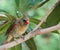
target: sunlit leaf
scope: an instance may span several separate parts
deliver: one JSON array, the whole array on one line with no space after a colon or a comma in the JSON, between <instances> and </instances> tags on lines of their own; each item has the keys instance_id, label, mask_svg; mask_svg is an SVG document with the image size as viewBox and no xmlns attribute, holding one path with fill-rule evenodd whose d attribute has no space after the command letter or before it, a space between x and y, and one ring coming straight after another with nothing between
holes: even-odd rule
<instances>
[{"instance_id":1,"label":"sunlit leaf","mask_svg":"<svg viewBox=\"0 0 60 50\"><path fill-rule=\"evenodd\" d=\"M5 11L14 16L16 16L16 5L15 0L0 0L0 10L1 10Z\"/></svg>"},{"instance_id":2,"label":"sunlit leaf","mask_svg":"<svg viewBox=\"0 0 60 50\"><path fill-rule=\"evenodd\" d=\"M20 44L18 45L13 47L8 50L22 50L22 45Z\"/></svg>"},{"instance_id":3,"label":"sunlit leaf","mask_svg":"<svg viewBox=\"0 0 60 50\"><path fill-rule=\"evenodd\" d=\"M46 27L54 26L55 25L59 23L60 21L60 12L59 14L60 10L60 3L59 3L52 12L48 17L46 21Z\"/></svg>"},{"instance_id":4,"label":"sunlit leaf","mask_svg":"<svg viewBox=\"0 0 60 50\"><path fill-rule=\"evenodd\" d=\"M19 9L22 13L23 12L27 11L32 8L36 5L43 1L44 0L18 0L19 2L18 1L19 5Z\"/></svg>"}]
</instances>

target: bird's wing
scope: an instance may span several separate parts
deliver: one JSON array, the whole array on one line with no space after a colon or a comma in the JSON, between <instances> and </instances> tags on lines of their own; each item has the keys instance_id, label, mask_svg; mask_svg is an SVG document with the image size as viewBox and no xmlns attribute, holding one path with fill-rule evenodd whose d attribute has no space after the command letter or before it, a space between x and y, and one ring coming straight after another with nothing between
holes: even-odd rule
<instances>
[{"instance_id":1,"label":"bird's wing","mask_svg":"<svg viewBox=\"0 0 60 50\"><path fill-rule=\"evenodd\" d=\"M7 28L6 35L10 33L13 29L15 25L15 23L14 21L8 29Z\"/></svg>"}]
</instances>

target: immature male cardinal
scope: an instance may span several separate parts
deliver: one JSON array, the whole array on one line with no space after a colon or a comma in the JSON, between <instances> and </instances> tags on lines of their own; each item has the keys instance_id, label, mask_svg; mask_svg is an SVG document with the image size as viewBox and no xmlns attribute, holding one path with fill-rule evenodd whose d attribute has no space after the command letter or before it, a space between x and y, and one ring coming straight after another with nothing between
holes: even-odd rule
<instances>
[{"instance_id":1,"label":"immature male cardinal","mask_svg":"<svg viewBox=\"0 0 60 50\"><path fill-rule=\"evenodd\" d=\"M24 15L24 17L18 21L17 21L8 29L6 33L8 34L8 36L5 42L4 43L4 44L9 43L12 38L16 39L16 38L21 36L27 29L29 24L29 18L28 17Z\"/></svg>"}]
</instances>

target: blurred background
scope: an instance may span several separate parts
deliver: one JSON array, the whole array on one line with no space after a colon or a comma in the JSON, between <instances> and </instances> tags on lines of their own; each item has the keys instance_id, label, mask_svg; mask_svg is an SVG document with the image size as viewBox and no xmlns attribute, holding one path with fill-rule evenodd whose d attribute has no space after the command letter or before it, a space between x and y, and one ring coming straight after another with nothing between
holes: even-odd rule
<instances>
[{"instance_id":1,"label":"blurred background","mask_svg":"<svg viewBox=\"0 0 60 50\"><path fill-rule=\"evenodd\" d=\"M6 36L5 35L7 30L13 22L12 23L13 19L14 18L18 18L16 14L18 12L19 19L20 18L22 18L22 16L23 18L22 13L26 13L30 19L30 22L29 27L25 33L26 34L34 29L41 20L43 17L44 19L44 17L52 7L56 4L58 0L0 0L0 42L1 46L2 44L6 39ZM60 30L59 30L52 32L44 34L45 35L38 35L33 38L30 39L16 46L9 49L10 50L60 50ZM46 21L46 22L43 23L41 27L41 28L45 28L53 26L59 23L60 21L60 13L59 15L60 9L60 5L59 3L48 17ZM4 22L8 20L8 23L4 23Z\"/></svg>"}]
</instances>

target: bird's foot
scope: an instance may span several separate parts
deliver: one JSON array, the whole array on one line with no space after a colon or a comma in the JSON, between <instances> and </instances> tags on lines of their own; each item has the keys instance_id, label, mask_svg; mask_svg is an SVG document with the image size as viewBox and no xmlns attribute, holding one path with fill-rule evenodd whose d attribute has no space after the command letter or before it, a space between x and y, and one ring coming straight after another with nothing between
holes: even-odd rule
<instances>
[{"instance_id":1,"label":"bird's foot","mask_svg":"<svg viewBox=\"0 0 60 50\"><path fill-rule=\"evenodd\" d=\"M17 44L18 42L16 38L15 37L14 40Z\"/></svg>"},{"instance_id":2,"label":"bird's foot","mask_svg":"<svg viewBox=\"0 0 60 50\"><path fill-rule=\"evenodd\" d=\"M22 39L26 38L24 37L26 36L21 36Z\"/></svg>"}]
</instances>

